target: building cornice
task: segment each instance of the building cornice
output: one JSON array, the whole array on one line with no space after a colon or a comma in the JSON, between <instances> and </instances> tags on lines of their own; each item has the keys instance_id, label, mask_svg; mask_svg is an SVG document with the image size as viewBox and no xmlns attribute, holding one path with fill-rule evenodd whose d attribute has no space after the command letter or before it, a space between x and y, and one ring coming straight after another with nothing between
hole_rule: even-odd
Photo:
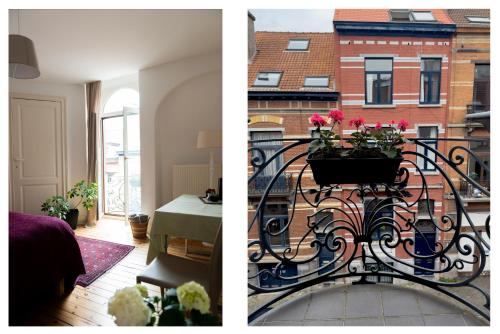
<instances>
[{"instance_id":1,"label":"building cornice","mask_svg":"<svg viewBox=\"0 0 500 334\"><path fill-rule=\"evenodd\" d=\"M292 100L315 101L337 101L340 95L339 92L310 91L248 91L248 100Z\"/></svg>"},{"instance_id":2,"label":"building cornice","mask_svg":"<svg viewBox=\"0 0 500 334\"><path fill-rule=\"evenodd\" d=\"M424 37L444 38L449 37L456 32L456 24L430 23L419 23L407 22L403 23L397 22L365 22L343 21L333 21L335 32L341 35L354 35L391 36Z\"/></svg>"}]
</instances>

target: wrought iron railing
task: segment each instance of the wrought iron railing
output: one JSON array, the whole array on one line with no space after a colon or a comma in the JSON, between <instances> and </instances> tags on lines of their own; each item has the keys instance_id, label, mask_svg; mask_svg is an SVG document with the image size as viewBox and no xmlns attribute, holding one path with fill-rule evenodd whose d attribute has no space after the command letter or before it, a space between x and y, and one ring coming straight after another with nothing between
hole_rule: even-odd
<instances>
[{"instance_id":1,"label":"wrought iron railing","mask_svg":"<svg viewBox=\"0 0 500 334\"><path fill-rule=\"evenodd\" d=\"M283 175L279 175L276 181L273 186L270 190L269 195L282 196L289 195L292 189L292 178L290 173L284 173ZM260 197L265 191L269 183L274 176L258 176L248 184L248 193L249 197Z\"/></svg>"},{"instance_id":2,"label":"wrought iron railing","mask_svg":"<svg viewBox=\"0 0 500 334\"><path fill-rule=\"evenodd\" d=\"M484 222L473 222L453 180L459 178L485 196L490 196L490 191L461 171L467 157L474 158L489 173L489 168L468 147L468 141L478 141L474 139L437 139L438 145L428 145L423 139L409 139L402 154L403 158L395 182L390 184L362 184L317 186L313 181L309 164L305 161L308 145L312 139L287 139L284 147L268 158L256 144L267 140L251 141L249 150L255 173L249 177L248 183L252 184L263 170L275 159L279 158L285 162L268 183L258 202L250 212L248 231L249 276L248 281L250 296L269 293L278 293L250 314L249 321L253 321L278 301L291 294L316 284L343 279L355 283L382 282L374 278L400 279L421 284L455 299L489 320L489 292L474 283L476 278L484 272L490 237L489 212ZM266 212L266 207L272 202L271 191L282 175L293 168L294 172L287 220L278 221ZM457 287L467 287L480 293L485 302L479 305L456 291ZM436 185L441 185L442 214L434 214L434 197ZM281 236L294 237L295 242L283 247L274 247L270 239ZM417 161L426 161L425 166L433 165L432 172L421 169ZM458 275L452 280L442 278L459 272L469 271L467 275ZM451 194L445 206L445 191ZM310 214L304 217L303 211L311 208ZM418 212L419 205L428 209ZM476 227L482 224L484 233ZM366 166L366 172L370 174L370 166ZM420 250L415 249L418 242Z\"/></svg>"},{"instance_id":3,"label":"wrought iron railing","mask_svg":"<svg viewBox=\"0 0 500 334\"><path fill-rule=\"evenodd\" d=\"M485 105L473 104L471 105L467 105L467 114L474 114L480 112L490 111L490 107L489 105Z\"/></svg>"}]
</instances>

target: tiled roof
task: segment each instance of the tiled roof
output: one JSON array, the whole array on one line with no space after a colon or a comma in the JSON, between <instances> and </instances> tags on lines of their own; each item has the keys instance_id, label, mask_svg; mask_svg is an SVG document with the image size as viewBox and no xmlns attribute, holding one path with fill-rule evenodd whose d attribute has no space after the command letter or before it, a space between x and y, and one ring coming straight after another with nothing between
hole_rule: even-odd
<instances>
[{"instance_id":1,"label":"tiled roof","mask_svg":"<svg viewBox=\"0 0 500 334\"><path fill-rule=\"evenodd\" d=\"M391 22L391 18L389 13L390 9L336 9L334 15L334 21L345 21L368 22ZM448 24L452 24L453 22L447 14L446 10L442 9L414 9L417 11L431 11L434 17L439 23Z\"/></svg>"},{"instance_id":2,"label":"tiled roof","mask_svg":"<svg viewBox=\"0 0 500 334\"><path fill-rule=\"evenodd\" d=\"M458 27L480 27L489 28L490 24L483 24L471 23L467 18L467 16L478 17L490 17L490 9L449 9L448 14L452 20L456 23Z\"/></svg>"},{"instance_id":3,"label":"tiled roof","mask_svg":"<svg viewBox=\"0 0 500 334\"><path fill-rule=\"evenodd\" d=\"M257 53L251 61L249 65L248 78L248 86L250 90L274 90L291 91L305 91L334 90L334 37L333 33L305 33L283 32L256 32ZM259 72L282 72L282 76L278 87L254 87L253 84ZM303 88L305 76L330 76L329 88ZM310 39L308 51L286 51L289 39Z\"/></svg>"}]
</instances>

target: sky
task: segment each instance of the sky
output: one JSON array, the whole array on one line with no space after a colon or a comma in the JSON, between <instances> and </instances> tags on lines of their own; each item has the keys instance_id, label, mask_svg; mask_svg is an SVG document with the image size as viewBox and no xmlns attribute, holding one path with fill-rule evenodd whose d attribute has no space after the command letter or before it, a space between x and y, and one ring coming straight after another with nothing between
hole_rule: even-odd
<instances>
[{"instance_id":1,"label":"sky","mask_svg":"<svg viewBox=\"0 0 500 334\"><path fill-rule=\"evenodd\" d=\"M250 11L255 17L255 31L275 31L306 32L333 32L333 9L318 10L290 9L250 9Z\"/></svg>"}]
</instances>

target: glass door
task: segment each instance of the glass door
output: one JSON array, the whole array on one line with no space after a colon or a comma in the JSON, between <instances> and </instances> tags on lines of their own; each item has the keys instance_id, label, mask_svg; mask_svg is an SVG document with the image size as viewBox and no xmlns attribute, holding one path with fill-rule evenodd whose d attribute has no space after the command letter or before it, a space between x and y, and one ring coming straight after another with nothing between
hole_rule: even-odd
<instances>
[{"instance_id":1,"label":"glass door","mask_svg":"<svg viewBox=\"0 0 500 334\"><path fill-rule=\"evenodd\" d=\"M105 110L102 117L102 190L102 195L103 211L105 215L121 216L125 218L130 214L141 212L141 191L140 168L140 124L138 104L119 105L115 103L112 110Z\"/></svg>"}]
</instances>

